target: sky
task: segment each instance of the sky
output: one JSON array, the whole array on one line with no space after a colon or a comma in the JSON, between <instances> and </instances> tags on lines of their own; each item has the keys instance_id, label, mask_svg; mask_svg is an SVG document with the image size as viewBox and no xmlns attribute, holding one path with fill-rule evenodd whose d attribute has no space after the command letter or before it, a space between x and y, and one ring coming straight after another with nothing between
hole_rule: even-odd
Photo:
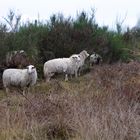
<instances>
[{"instance_id":1,"label":"sky","mask_svg":"<svg viewBox=\"0 0 140 140\"><path fill-rule=\"evenodd\" d=\"M49 20L50 16L54 14L61 13L66 17L72 16L70 17L75 18L77 14L81 12L82 11L84 11L90 14L91 12L91 8L95 8L95 18L97 23L101 26L108 26L111 28L115 28L116 21L121 22L123 21L122 27L134 27L137 23L138 19L140 19L140 1L138 0L1 0L0 5L0 21L4 22L4 21L3 17L7 17L8 13L10 9L14 10L16 14L21 14L22 20L23 21L28 21L28 20L32 21L39 18L41 20L46 21L44 20Z\"/></svg>"}]
</instances>

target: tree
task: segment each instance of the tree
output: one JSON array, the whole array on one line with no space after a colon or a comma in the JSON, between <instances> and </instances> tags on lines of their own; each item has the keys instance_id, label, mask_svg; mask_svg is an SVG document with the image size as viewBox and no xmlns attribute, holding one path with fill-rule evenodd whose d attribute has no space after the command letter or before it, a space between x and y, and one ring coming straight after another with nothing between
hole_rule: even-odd
<instances>
[{"instance_id":1,"label":"tree","mask_svg":"<svg viewBox=\"0 0 140 140\"><path fill-rule=\"evenodd\" d=\"M19 28L20 25L21 15L19 14L16 15L14 11L15 10L11 10L10 8L8 15L7 14L7 18L3 17L4 19L10 27L11 28L10 31L13 32L17 32Z\"/></svg>"}]
</instances>

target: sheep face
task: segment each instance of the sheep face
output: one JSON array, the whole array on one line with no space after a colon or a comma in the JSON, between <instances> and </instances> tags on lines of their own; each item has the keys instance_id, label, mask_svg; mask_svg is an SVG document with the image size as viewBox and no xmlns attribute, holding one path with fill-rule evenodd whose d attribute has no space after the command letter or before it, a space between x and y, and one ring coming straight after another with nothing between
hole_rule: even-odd
<instances>
[{"instance_id":1,"label":"sheep face","mask_svg":"<svg viewBox=\"0 0 140 140\"><path fill-rule=\"evenodd\" d=\"M28 67L27 65L27 70L29 74L31 74L35 72L36 70L36 69L33 65L29 65Z\"/></svg>"},{"instance_id":2,"label":"sheep face","mask_svg":"<svg viewBox=\"0 0 140 140\"><path fill-rule=\"evenodd\" d=\"M79 55L73 55L71 56L72 58L75 62L80 62L80 60L81 60Z\"/></svg>"},{"instance_id":3,"label":"sheep face","mask_svg":"<svg viewBox=\"0 0 140 140\"><path fill-rule=\"evenodd\" d=\"M102 60L102 58L97 54L95 53L90 56L90 61L95 64L99 64Z\"/></svg>"},{"instance_id":4,"label":"sheep face","mask_svg":"<svg viewBox=\"0 0 140 140\"><path fill-rule=\"evenodd\" d=\"M80 52L79 57L80 55L80 58L85 60L89 55L86 50L82 50L84 51Z\"/></svg>"}]
</instances>

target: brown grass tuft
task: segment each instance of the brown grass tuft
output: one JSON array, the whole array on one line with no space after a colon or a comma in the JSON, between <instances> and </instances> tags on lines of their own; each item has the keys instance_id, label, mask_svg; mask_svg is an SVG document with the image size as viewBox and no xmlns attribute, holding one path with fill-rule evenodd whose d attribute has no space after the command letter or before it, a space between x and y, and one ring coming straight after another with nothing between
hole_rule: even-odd
<instances>
[{"instance_id":1,"label":"brown grass tuft","mask_svg":"<svg viewBox=\"0 0 140 140\"><path fill-rule=\"evenodd\" d=\"M139 140L140 138L140 78L140 68L139 63L134 62L127 64L117 64L111 65L95 66L90 73L78 78L77 80L73 79L71 81L67 82L55 80L48 84L42 83L38 84L35 88L30 90L30 92L27 96L30 102L23 97L17 93L12 94L7 97L3 95L0 99L0 139L5 140L20 140L18 139L27 140L50 140L48 139L77 140Z\"/></svg>"}]
</instances>

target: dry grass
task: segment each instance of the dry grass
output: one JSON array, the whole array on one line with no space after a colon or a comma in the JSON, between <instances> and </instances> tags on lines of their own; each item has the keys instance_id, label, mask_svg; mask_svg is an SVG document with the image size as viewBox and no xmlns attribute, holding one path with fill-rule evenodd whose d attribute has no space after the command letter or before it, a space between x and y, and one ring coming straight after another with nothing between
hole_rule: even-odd
<instances>
[{"instance_id":1,"label":"dry grass","mask_svg":"<svg viewBox=\"0 0 140 140\"><path fill-rule=\"evenodd\" d=\"M72 79L72 81L67 82L55 80L48 84L43 83L39 83L36 87L31 89L27 97L31 102L29 102L23 97L17 93L13 93L7 97L4 94L2 90L0 93L0 140L51 140L49 139L58 140L60 139L65 140L133 140L140 140L140 68L139 63L134 62L127 64L119 64L111 65L95 66L91 72L77 79Z\"/></svg>"}]
</instances>

